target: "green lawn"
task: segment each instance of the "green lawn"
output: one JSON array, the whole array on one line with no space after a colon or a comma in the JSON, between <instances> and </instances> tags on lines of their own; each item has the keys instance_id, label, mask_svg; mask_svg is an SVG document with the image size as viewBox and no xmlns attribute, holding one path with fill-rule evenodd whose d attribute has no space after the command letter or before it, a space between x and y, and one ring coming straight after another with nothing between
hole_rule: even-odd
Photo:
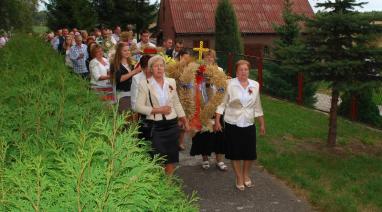
<instances>
[{"instance_id":1,"label":"green lawn","mask_svg":"<svg viewBox=\"0 0 382 212\"><path fill-rule=\"evenodd\" d=\"M382 211L382 132L367 128L362 125L350 122L340 118L338 122L338 147L330 149L325 146L327 133L328 119L327 115L289 103L263 96L262 100L265 113L267 135L259 139L259 162L269 171L287 182L301 194L307 197L314 206L324 211Z\"/></svg>"},{"instance_id":2,"label":"green lawn","mask_svg":"<svg viewBox=\"0 0 382 212\"><path fill-rule=\"evenodd\" d=\"M42 26L36 25L32 27L33 32L40 34L47 32L49 29L48 27L44 26Z\"/></svg>"},{"instance_id":3,"label":"green lawn","mask_svg":"<svg viewBox=\"0 0 382 212\"><path fill-rule=\"evenodd\" d=\"M373 101L378 105L382 105L382 88L380 88L380 89L374 92L373 97Z\"/></svg>"}]
</instances>

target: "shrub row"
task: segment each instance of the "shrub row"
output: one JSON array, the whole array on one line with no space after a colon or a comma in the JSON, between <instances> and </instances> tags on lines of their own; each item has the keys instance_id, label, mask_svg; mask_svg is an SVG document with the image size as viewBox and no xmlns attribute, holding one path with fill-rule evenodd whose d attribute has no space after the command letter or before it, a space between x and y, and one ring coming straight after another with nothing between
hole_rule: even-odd
<instances>
[{"instance_id":1,"label":"shrub row","mask_svg":"<svg viewBox=\"0 0 382 212\"><path fill-rule=\"evenodd\" d=\"M136 139L136 127L132 126L122 131L123 119L105 107L87 87L87 82L74 75L64 66L62 58L40 40L24 35L17 35L0 52L0 86L1 90L0 101L0 184L0 211L150 211L196 211L195 197L187 197L182 191L179 182L175 179L166 177L163 173L162 167L158 165L158 159L151 160L147 154L147 148L143 142Z\"/></svg>"}]
</instances>

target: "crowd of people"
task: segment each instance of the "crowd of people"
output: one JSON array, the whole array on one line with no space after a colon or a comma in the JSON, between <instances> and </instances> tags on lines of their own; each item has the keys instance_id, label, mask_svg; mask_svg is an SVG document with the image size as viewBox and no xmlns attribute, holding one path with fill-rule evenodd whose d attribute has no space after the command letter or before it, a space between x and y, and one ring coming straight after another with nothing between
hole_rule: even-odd
<instances>
[{"instance_id":1,"label":"crowd of people","mask_svg":"<svg viewBox=\"0 0 382 212\"><path fill-rule=\"evenodd\" d=\"M184 109L188 105L182 105L177 92L177 80L166 76L166 61L164 54L168 58L172 58L179 63L186 63L192 58L189 50L184 47L182 40L164 39L160 48L153 43L148 30L141 31L138 42L132 28L129 24L123 32L120 26L116 26L113 31L107 28L95 29L90 33L84 30L62 28L53 33L47 34L46 39L55 50L64 56L66 65L72 69L74 73L89 81L90 87L106 100L118 103L118 113L123 114L127 111L131 111L139 117L126 119L128 121L135 121L139 120L141 133L139 137L150 141L152 149L151 156L158 155L164 158L163 164L166 174L172 174L179 159L179 151L185 150L184 138L190 129L190 121L186 116ZM231 79L226 78L228 83L223 101L215 110L215 116L210 119L213 123L213 132L208 131L196 133L192 139L191 155L201 155L203 159L202 164L202 169L210 169L210 155L215 152L217 169L221 171L227 171L228 167L224 162L224 158L231 160L236 179L236 189L243 190L254 185L249 174L253 161L257 159L255 117L258 121L260 134L265 135L265 126L259 91L259 84L249 78L250 62L241 59L235 66L236 77ZM216 52L211 49L203 53L203 60L205 64L216 64ZM146 51L148 49L156 49L156 52Z\"/></svg>"}]
</instances>

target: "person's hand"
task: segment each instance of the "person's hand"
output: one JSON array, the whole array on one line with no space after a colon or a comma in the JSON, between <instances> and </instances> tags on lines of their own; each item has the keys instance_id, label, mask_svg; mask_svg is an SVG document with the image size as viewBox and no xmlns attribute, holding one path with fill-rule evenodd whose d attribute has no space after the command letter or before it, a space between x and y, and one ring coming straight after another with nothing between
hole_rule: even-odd
<instances>
[{"instance_id":1,"label":"person's hand","mask_svg":"<svg viewBox=\"0 0 382 212\"><path fill-rule=\"evenodd\" d=\"M186 117L181 117L180 116L179 121L178 123L181 128L187 132L190 130L189 122L188 121Z\"/></svg>"},{"instance_id":2,"label":"person's hand","mask_svg":"<svg viewBox=\"0 0 382 212\"><path fill-rule=\"evenodd\" d=\"M265 126L263 125L261 126L260 127L259 131L261 136L264 136L266 133Z\"/></svg>"},{"instance_id":3,"label":"person's hand","mask_svg":"<svg viewBox=\"0 0 382 212\"><path fill-rule=\"evenodd\" d=\"M222 131L222 127L219 121L215 121L214 127L213 128L214 132L217 132Z\"/></svg>"},{"instance_id":4,"label":"person's hand","mask_svg":"<svg viewBox=\"0 0 382 212\"><path fill-rule=\"evenodd\" d=\"M134 74L137 74L141 72L142 70L141 66L139 65L133 70Z\"/></svg>"},{"instance_id":5,"label":"person's hand","mask_svg":"<svg viewBox=\"0 0 382 212\"><path fill-rule=\"evenodd\" d=\"M171 112L171 107L169 106L162 106L161 109L161 113L165 115L169 115Z\"/></svg>"}]
</instances>

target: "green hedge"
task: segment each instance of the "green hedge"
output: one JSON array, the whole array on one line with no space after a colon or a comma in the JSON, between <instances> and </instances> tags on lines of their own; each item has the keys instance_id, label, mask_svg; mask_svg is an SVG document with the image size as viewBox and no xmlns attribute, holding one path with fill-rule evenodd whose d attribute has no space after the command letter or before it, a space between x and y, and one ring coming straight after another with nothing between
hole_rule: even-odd
<instances>
[{"instance_id":1,"label":"green hedge","mask_svg":"<svg viewBox=\"0 0 382 212\"><path fill-rule=\"evenodd\" d=\"M356 102L358 110L357 113L357 120L363 123L369 124L373 126L378 128L382 128L382 116L380 116L379 108L378 107L373 99L373 95L374 91L368 88L365 88L361 91L353 92L356 98ZM338 112L342 116L350 118L351 111L352 97L350 92L345 92L341 97L342 101L339 107Z\"/></svg>"},{"instance_id":2,"label":"green hedge","mask_svg":"<svg viewBox=\"0 0 382 212\"><path fill-rule=\"evenodd\" d=\"M0 101L0 165L0 211L148 211L196 211L195 197L187 197L182 191L178 180L166 177L161 166L157 165L157 160L150 160L144 143L135 139L136 129L133 125L128 130L122 130L123 120L102 104L87 87L87 82L72 74L64 65L63 58L54 52L48 45L37 39L24 35L15 36L0 52L0 86L1 90Z\"/></svg>"}]
</instances>

